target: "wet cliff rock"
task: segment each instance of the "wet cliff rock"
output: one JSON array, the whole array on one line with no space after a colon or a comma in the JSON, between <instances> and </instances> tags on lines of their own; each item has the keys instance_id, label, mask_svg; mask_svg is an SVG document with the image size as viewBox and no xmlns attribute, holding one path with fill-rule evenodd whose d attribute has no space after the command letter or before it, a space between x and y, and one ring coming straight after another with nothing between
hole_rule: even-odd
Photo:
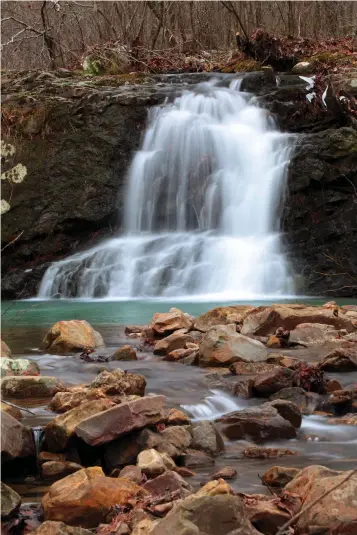
<instances>
[{"instance_id":1,"label":"wet cliff rock","mask_svg":"<svg viewBox=\"0 0 357 535\"><path fill-rule=\"evenodd\" d=\"M177 94L185 84L207 79L208 74L159 76L134 74L98 77L78 75L62 70L53 73L35 72L3 75L3 139L15 149L5 161L5 169L20 163L26 167L27 174L21 183L4 181L2 196L11 207L2 217L3 277L2 284L3 298L28 297L36 294L43 274L49 263L84 249L120 231L122 224L126 176L133 154L138 147L146 124L148 109ZM297 276L298 290L303 294L357 296L357 132L354 119L332 105L330 99L327 108L305 98L314 91L308 82L295 75L279 75L277 79L268 72L248 73L240 89L256 94L260 104L266 107L282 130L295 133L295 151L289 168L287 193L284 203L283 227L286 247L293 268Z\"/></svg>"}]
</instances>

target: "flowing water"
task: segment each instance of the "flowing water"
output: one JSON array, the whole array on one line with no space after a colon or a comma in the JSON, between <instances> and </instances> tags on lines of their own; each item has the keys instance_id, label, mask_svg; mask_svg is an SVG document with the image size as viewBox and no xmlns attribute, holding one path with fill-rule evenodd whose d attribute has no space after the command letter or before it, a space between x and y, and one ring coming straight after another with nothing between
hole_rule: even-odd
<instances>
[{"instance_id":1,"label":"flowing water","mask_svg":"<svg viewBox=\"0 0 357 535\"><path fill-rule=\"evenodd\" d=\"M239 91L240 80L235 79L226 88L217 80L200 83L170 102L151 110L142 148L135 156L129 171L125 208L125 233L94 248L53 264L46 272L39 293L40 298L63 297L86 297L129 298L203 296L213 299L256 298L293 294L293 286L286 259L282 253L279 229L279 209L283 203L286 172L291 150L291 137L277 131L270 115L252 103L251 96Z\"/></svg>"}]
</instances>

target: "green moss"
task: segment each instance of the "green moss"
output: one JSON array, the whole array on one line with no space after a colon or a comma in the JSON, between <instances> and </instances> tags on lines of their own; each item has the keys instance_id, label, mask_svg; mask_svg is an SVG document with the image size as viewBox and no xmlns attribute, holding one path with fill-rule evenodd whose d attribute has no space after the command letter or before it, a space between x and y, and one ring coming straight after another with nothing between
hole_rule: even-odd
<instances>
[{"instance_id":1,"label":"green moss","mask_svg":"<svg viewBox=\"0 0 357 535\"><path fill-rule=\"evenodd\" d=\"M135 73L125 74L117 74L97 77L93 80L92 85L99 87L120 87L126 83L135 84L139 84L144 82L148 79L148 75L144 73L136 72Z\"/></svg>"},{"instance_id":2,"label":"green moss","mask_svg":"<svg viewBox=\"0 0 357 535\"><path fill-rule=\"evenodd\" d=\"M321 65L323 64L331 66L342 64L347 64L351 62L351 60L346 54L339 52L329 52L325 51L320 53L315 54L312 56L300 59L301 62L308 62L314 65Z\"/></svg>"},{"instance_id":3,"label":"green moss","mask_svg":"<svg viewBox=\"0 0 357 535\"><path fill-rule=\"evenodd\" d=\"M243 60L238 62L232 66L229 66L222 69L222 72L227 73L247 72L258 71L262 68L260 63L253 60Z\"/></svg>"}]
</instances>

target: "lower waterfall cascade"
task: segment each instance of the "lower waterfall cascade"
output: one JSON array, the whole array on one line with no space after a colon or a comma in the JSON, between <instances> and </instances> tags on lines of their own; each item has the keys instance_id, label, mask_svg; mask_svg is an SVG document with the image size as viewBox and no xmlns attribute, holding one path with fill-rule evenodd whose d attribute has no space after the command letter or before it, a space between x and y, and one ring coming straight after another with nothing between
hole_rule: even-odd
<instances>
[{"instance_id":1,"label":"lower waterfall cascade","mask_svg":"<svg viewBox=\"0 0 357 535\"><path fill-rule=\"evenodd\" d=\"M124 232L92 248L52 264L44 274L38 297L134 299L139 298L181 298L244 299L292 295L294 290L288 263L282 250L280 228L280 214L283 203L287 170L292 149L291 136L278 131L270 114L255 103L252 95L239 91L240 79L233 79L227 88L214 79L183 90L175 100L152 109L141 149L135 155L129 171L125 205Z\"/></svg>"}]
</instances>

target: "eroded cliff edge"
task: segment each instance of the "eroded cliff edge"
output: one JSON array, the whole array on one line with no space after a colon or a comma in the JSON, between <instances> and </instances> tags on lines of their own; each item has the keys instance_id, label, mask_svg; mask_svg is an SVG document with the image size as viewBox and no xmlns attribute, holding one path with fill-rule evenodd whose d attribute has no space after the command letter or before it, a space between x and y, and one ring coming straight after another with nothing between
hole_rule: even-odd
<instances>
[{"instance_id":1,"label":"eroded cliff edge","mask_svg":"<svg viewBox=\"0 0 357 535\"><path fill-rule=\"evenodd\" d=\"M180 92L183 85L207 78L208 74L169 76L125 75L98 77L81 77L60 69L54 73L32 72L3 75L3 140L15 147L16 151L4 165L12 167L20 162L28 168L25 180L18 184L4 182L2 197L10 203L10 210L2 216L2 294L3 298L23 298L35 295L44 271L50 262L60 259L121 231L126 175L133 153L139 146L149 108ZM241 88L255 93L260 103L269 109L283 130L297 133L294 154L289 170L287 195L284 204L283 226L287 251L297 278L299 292L309 295L357 296L357 134L353 117L349 118L328 106L324 113L317 113L306 97L311 90L308 83L298 76L280 75L277 81L265 72L247 74Z\"/></svg>"}]
</instances>

